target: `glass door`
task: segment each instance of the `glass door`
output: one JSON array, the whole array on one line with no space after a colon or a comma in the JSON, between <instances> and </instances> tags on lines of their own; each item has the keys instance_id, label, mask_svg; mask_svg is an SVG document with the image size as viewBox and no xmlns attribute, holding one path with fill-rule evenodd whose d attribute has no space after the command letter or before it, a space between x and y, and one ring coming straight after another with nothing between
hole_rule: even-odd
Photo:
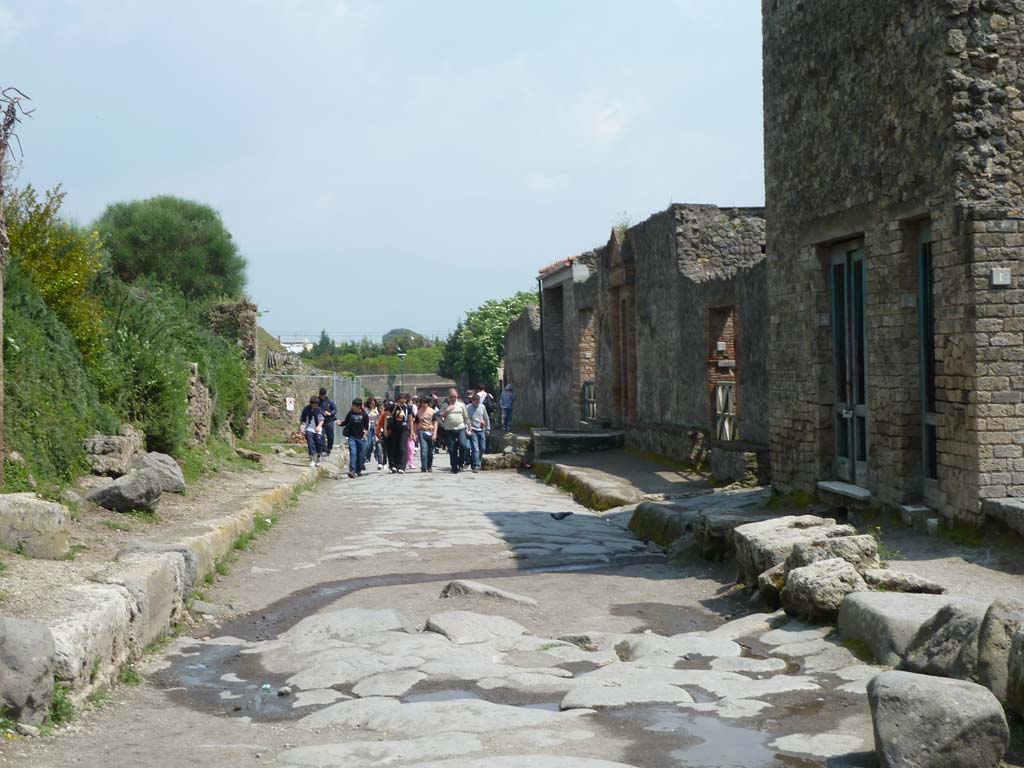
<instances>
[{"instance_id":1,"label":"glass door","mask_svg":"<svg viewBox=\"0 0 1024 768\"><path fill-rule=\"evenodd\" d=\"M866 280L863 247L858 243L836 246L831 259L832 324L835 356L834 361L835 397L834 401L835 471L837 477L849 483L862 484L866 482L868 473L868 443L867 356L865 312L866 302Z\"/></svg>"},{"instance_id":2,"label":"glass door","mask_svg":"<svg viewBox=\"0 0 1024 768\"><path fill-rule=\"evenodd\" d=\"M929 502L937 496L938 464L937 433L939 420L936 403L935 315L934 286L933 240L930 226L924 226L921 233L918 251L919 258L918 271L920 280L919 293L919 318L921 358L922 452L923 498Z\"/></svg>"}]
</instances>

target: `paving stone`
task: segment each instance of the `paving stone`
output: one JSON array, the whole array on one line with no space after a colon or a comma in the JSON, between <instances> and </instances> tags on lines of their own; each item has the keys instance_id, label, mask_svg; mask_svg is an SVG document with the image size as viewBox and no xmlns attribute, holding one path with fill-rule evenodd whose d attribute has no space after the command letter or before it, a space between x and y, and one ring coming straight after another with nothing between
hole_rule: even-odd
<instances>
[{"instance_id":1,"label":"paving stone","mask_svg":"<svg viewBox=\"0 0 1024 768\"><path fill-rule=\"evenodd\" d=\"M741 656L742 647L729 639L708 637L702 633L692 633L666 637L654 634L648 634L632 636L618 647L625 648L625 657L632 661L643 660L651 664L656 657L663 657L672 663L681 658L693 656L717 657L724 656Z\"/></svg>"},{"instance_id":2,"label":"paving stone","mask_svg":"<svg viewBox=\"0 0 1024 768\"><path fill-rule=\"evenodd\" d=\"M460 759L414 764L413 768L636 768L628 764L601 760L558 755L548 756L542 755L516 755L473 759Z\"/></svg>"},{"instance_id":3,"label":"paving stone","mask_svg":"<svg viewBox=\"0 0 1024 768\"><path fill-rule=\"evenodd\" d=\"M789 619L784 611L779 610L772 613L758 613L732 620L704 633L708 637L719 637L731 640L736 640L746 637L755 637L763 634L776 627L786 623Z\"/></svg>"},{"instance_id":4,"label":"paving stone","mask_svg":"<svg viewBox=\"0 0 1024 768\"><path fill-rule=\"evenodd\" d=\"M693 702L691 695L681 688L663 683L653 683L623 686L610 684L605 685L598 681L577 684L563 698L560 706L561 710L582 709L600 709L620 707L639 704Z\"/></svg>"},{"instance_id":5,"label":"paving stone","mask_svg":"<svg viewBox=\"0 0 1024 768\"><path fill-rule=\"evenodd\" d=\"M452 733L400 741L365 741L307 746L287 750L278 758L283 764L303 768L367 768L371 766L407 765L421 756L444 757L469 754L484 751L485 745L478 736L464 733Z\"/></svg>"},{"instance_id":6,"label":"paving stone","mask_svg":"<svg viewBox=\"0 0 1024 768\"><path fill-rule=\"evenodd\" d=\"M762 674L783 671L788 666L784 660L776 658L728 657L713 659L709 667L715 671Z\"/></svg>"},{"instance_id":7,"label":"paving stone","mask_svg":"<svg viewBox=\"0 0 1024 768\"><path fill-rule=\"evenodd\" d=\"M759 639L763 644L776 646L810 641L822 639L833 631L831 627L818 626L799 621L790 621L785 624L762 635Z\"/></svg>"},{"instance_id":8,"label":"paving stone","mask_svg":"<svg viewBox=\"0 0 1024 768\"><path fill-rule=\"evenodd\" d=\"M352 692L359 697L390 696L399 697L404 695L419 682L427 678L426 674L413 670L402 670L402 671L382 673L363 679L353 687Z\"/></svg>"},{"instance_id":9,"label":"paving stone","mask_svg":"<svg viewBox=\"0 0 1024 768\"><path fill-rule=\"evenodd\" d=\"M862 575L869 587L878 591L926 594L944 594L947 590L943 585L913 574L896 571L885 568L865 570Z\"/></svg>"},{"instance_id":10,"label":"paving stone","mask_svg":"<svg viewBox=\"0 0 1024 768\"><path fill-rule=\"evenodd\" d=\"M449 611L432 615L426 623L426 630L443 635L456 644L480 643L504 637L511 637L526 634L525 628L515 622L505 618L463 611Z\"/></svg>"},{"instance_id":11,"label":"paving stone","mask_svg":"<svg viewBox=\"0 0 1024 768\"><path fill-rule=\"evenodd\" d=\"M834 758L854 752L862 751L870 746L863 738L853 735L838 733L817 733L813 734L793 734L778 738L769 743L771 747L787 752L825 758Z\"/></svg>"}]
</instances>

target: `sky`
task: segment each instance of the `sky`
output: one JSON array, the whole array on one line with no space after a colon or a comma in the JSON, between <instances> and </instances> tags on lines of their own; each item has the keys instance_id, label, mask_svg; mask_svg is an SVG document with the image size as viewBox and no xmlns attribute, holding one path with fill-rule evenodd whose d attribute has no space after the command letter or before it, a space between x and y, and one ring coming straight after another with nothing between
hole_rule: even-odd
<instances>
[{"instance_id":1,"label":"sky","mask_svg":"<svg viewBox=\"0 0 1024 768\"><path fill-rule=\"evenodd\" d=\"M18 181L42 188L63 185L66 215L88 225L112 202L172 193L216 207L248 261L248 292L261 308L263 326L278 336L316 336L323 328L335 339L375 337L396 326L443 338L467 312L485 301L535 289L538 268L605 243L614 224L639 222L673 202L749 205L764 204L759 0L518 0L514 3L450 0L0 0L0 85L16 85L32 98L36 113L19 130L25 157Z\"/></svg>"}]
</instances>

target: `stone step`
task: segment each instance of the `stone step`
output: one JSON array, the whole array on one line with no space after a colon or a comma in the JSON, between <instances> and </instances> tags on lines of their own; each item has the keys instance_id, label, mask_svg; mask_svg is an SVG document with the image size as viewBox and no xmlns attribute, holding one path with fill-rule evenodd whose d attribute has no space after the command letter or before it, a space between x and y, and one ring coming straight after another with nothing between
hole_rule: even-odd
<instances>
[{"instance_id":1,"label":"stone step","mask_svg":"<svg viewBox=\"0 0 1024 768\"><path fill-rule=\"evenodd\" d=\"M1024 498L998 498L983 500L982 510L985 515L1001 521L1018 533L1024 535Z\"/></svg>"}]
</instances>

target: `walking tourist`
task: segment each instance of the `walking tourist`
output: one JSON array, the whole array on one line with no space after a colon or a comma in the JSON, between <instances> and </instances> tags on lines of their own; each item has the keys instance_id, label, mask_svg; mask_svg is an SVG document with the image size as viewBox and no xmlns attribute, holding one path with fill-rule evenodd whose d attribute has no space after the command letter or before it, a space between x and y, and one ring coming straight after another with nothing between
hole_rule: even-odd
<instances>
[{"instance_id":1,"label":"walking tourist","mask_svg":"<svg viewBox=\"0 0 1024 768\"><path fill-rule=\"evenodd\" d=\"M347 438L349 453L349 478L361 476L365 468L365 454L364 447L366 434L370 427L369 415L365 412L361 398L355 398L351 404L351 408L342 421L343 429L343 435Z\"/></svg>"},{"instance_id":2,"label":"walking tourist","mask_svg":"<svg viewBox=\"0 0 1024 768\"><path fill-rule=\"evenodd\" d=\"M482 465L482 457L486 450L486 440L490 427L489 416L487 410L481 401L480 393L473 393L472 402L467 409L469 420L469 435L471 450L472 471L475 473L479 471Z\"/></svg>"},{"instance_id":3,"label":"walking tourist","mask_svg":"<svg viewBox=\"0 0 1024 768\"><path fill-rule=\"evenodd\" d=\"M378 461L377 469L380 470L388 463L388 452L386 436L386 431L387 423L390 418L395 404L391 401L386 401L383 407L381 407L376 426L376 438L381 450L382 460Z\"/></svg>"},{"instance_id":4,"label":"walking tourist","mask_svg":"<svg viewBox=\"0 0 1024 768\"><path fill-rule=\"evenodd\" d=\"M326 388L320 388L318 397L319 405L324 417L323 434L326 444L324 452L324 456L330 456L335 442L335 427L338 417L336 404L328 397Z\"/></svg>"},{"instance_id":5,"label":"walking tourist","mask_svg":"<svg viewBox=\"0 0 1024 768\"><path fill-rule=\"evenodd\" d=\"M365 447L365 460L367 461L372 457L375 459L378 471L382 465L382 444L377 438L378 423L381 412L376 398L371 396L367 400L364 406L369 420L370 427L367 432Z\"/></svg>"},{"instance_id":6,"label":"walking tourist","mask_svg":"<svg viewBox=\"0 0 1024 768\"><path fill-rule=\"evenodd\" d=\"M312 396L300 415L300 424L306 438L311 467L320 465L323 448L321 441L324 418L317 396Z\"/></svg>"},{"instance_id":7,"label":"walking tourist","mask_svg":"<svg viewBox=\"0 0 1024 768\"><path fill-rule=\"evenodd\" d=\"M451 388L448 393L447 403L442 411L441 418L445 432L452 474L458 473L462 467L462 457L469 452L467 433L469 426L468 412L465 404L459 400L458 392L455 388Z\"/></svg>"},{"instance_id":8,"label":"walking tourist","mask_svg":"<svg viewBox=\"0 0 1024 768\"><path fill-rule=\"evenodd\" d=\"M500 403L502 418L502 426L505 431L510 431L512 426L512 413L515 400L516 397L511 383L507 383L502 391L500 398Z\"/></svg>"},{"instance_id":9,"label":"walking tourist","mask_svg":"<svg viewBox=\"0 0 1024 768\"><path fill-rule=\"evenodd\" d=\"M437 433L437 421L435 417L435 410L425 396L420 401L416 416L416 427L419 440L420 454L420 466L421 472L432 472L433 468L434 446Z\"/></svg>"},{"instance_id":10,"label":"walking tourist","mask_svg":"<svg viewBox=\"0 0 1024 768\"><path fill-rule=\"evenodd\" d=\"M418 436L415 429L415 418L418 406L417 399L406 393L406 402L408 403L410 422L410 429L408 435L406 460L406 469L415 469L415 453L418 442Z\"/></svg>"},{"instance_id":11,"label":"walking tourist","mask_svg":"<svg viewBox=\"0 0 1024 768\"><path fill-rule=\"evenodd\" d=\"M388 454L388 462L392 473L404 474L406 466L406 456L409 432L410 430L409 415L404 396L400 395L389 414L385 428L385 435Z\"/></svg>"}]
</instances>

